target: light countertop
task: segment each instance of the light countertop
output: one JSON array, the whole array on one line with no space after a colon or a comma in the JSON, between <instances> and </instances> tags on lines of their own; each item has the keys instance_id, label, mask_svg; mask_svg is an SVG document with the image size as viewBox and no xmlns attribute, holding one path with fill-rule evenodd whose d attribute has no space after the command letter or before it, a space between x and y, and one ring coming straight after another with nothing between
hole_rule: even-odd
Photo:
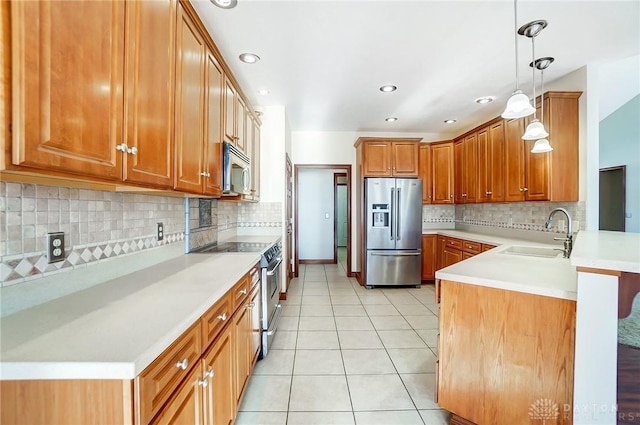
<instances>
[{"instance_id":1,"label":"light countertop","mask_svg":"<svg viewBox=\"0 0 640 425\"><path fill-rule=\"evenodd\" d=\"M640 273L640 233L615 232L607 231L582 231L578 233L571 256L571 264L576 267L583 267L627 272L636 273Z\"/></svg>"},{"instance_id":2,"label":"light countertop","mask_svg":"<svg viewBox=\"0 0 640 425\"><path fill-rule=\"evenodd\" d=\"M0 379L133 379L144 369L259 261L260 253L221 253L217 254L191 254L178 257L86 289L16 313L2 318L1 323ZM256 242L273 242L277 237L238 237L237 241Z\"/></svg>"}]
</instances>

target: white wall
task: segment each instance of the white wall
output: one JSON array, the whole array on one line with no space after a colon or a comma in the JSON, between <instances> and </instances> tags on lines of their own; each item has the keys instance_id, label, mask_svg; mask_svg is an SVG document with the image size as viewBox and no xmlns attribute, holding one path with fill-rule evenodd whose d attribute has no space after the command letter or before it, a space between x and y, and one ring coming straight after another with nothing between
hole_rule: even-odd
<instances>
[{"instance_id":1,"label":"white wall","mask_svg":"<svg viewBox=\"0 0 640 425\"><path fill-rule=\"evenodd\" d=\"M621 60L602 64L599 70L599 121L601 121L640 93L640 56L633 56Z\"/></svg>"},{"instance_id":2,"label":"white wall","mask_svg":"<svg viewBox=\"0 0 640 425\"><path fill-rule=\"evenodd\" d=\"M330 169L303 169L298 169L298 216L299 222L298 229L299 235L298 239L299 245L298 252L300 260L333 260L334 256L334 171Z\"/></svg>"}]
</instances>

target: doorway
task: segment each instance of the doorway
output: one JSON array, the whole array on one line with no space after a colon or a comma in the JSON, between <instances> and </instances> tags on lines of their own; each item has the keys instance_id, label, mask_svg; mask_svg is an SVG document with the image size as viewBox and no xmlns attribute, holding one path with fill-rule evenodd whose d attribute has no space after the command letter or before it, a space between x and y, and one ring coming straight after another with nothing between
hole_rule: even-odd
<instances>
[{"instance_id":1,"label":"doorway","mask_svg":"<svg viewBox=\"0 0 640 425\"><path fill-rule=\"evenodd\" d=\"M347 230L347 223L348 219L347 214L347 177L345 173L334 173L334 262L345 264L346 262Z\"/></svg>"},{"instance_id":2,"label":"doorway","mask_svg":"<svg viewBox=\"0 0 640 425\"><path fill-rule=\"evenodd\" d=\"M289 288L290 281L293 277L293 263L292 259L293 257L292 253L293 243L292 239L293 227L292 201L293 193L293 168L291 160L287 152L285 155L285 173L286 175L285 180L286 212L286 218L285 222L286 226L286 242L285 240L286 248L286 288Z\"/></svg>"},{"instance_id":3,"label":"doorway","mask_svg":"<svg viewBox=\"0 0 640 425\"><path fill-rule=\"evenodd\" d=\"M626 179L626 166L616 166L618 167L601 168L599 174L599 230L619 231L624 232L625 228L626 190L625 191Z\"/></svg>"},{"instance_id":4,"label":"doorway","mask_svg":"<svg viewBox=\"0 0 640 425\"><path fill-rule=\"evenodd\" d=\"M295 200L294 223L295 251L294 266L294 275L299 277L299 264L331 264L337 262L336 244L337 240L337 227L334 219L330 220L331 215L335 216L335 174L342 174L344 178L344 190L346 190L346 276L353 276L351 269L351 169L351 164L320 165L306 164L304 165L294 165L294 194ZM310 246L316 249L320 242L324 245L329 237L329 254L316 257L313 252L310 256L305 250ZM308 176L321 175L328 176L328 183L318 185L314 179ZM330 226L325 233L317 233L319 225L326 223ZM319 206L315 205L319 199L326 200ZM302 246L303 258L301 259L301 239L306 246ZM319 220L317 224L312 220L316 216Z\"/></svg>"}]
</instances>

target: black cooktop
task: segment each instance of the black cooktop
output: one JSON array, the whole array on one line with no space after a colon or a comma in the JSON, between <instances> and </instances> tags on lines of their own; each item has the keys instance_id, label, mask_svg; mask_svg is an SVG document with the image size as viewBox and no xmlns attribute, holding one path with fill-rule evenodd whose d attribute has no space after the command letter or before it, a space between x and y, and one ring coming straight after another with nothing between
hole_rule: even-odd
<instances>
[{"instance_id":1,"label":"black cooktop","mask_svg":"<svg viewBox=\"0 0 640 425\"><path fill-rule=\"evenodd\" d=\"M268 243L254 242L226 242L215 245L206 247L194 252L199 253L217 253L228 252L232 253L237 252L261 252L273 244Z\"/></svg>"}]
</instances>

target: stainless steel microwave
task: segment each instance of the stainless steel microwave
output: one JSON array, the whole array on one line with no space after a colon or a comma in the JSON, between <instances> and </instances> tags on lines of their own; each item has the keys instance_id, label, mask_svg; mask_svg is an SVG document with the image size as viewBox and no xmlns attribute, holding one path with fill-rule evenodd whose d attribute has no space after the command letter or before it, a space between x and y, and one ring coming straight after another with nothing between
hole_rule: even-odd
<instances>
[{"instance_id":1,"label":"stainless steel microwave","mask_svg":"<svg viewBox=\"0 0 640 425\"><path fill-rule=\"evenodd\" d=\"M225 142L223 144L223 195L231 196L238 195L249 195L251 182L251 167L250 158L231 143Z\"/></svg>"}]
</instances>

